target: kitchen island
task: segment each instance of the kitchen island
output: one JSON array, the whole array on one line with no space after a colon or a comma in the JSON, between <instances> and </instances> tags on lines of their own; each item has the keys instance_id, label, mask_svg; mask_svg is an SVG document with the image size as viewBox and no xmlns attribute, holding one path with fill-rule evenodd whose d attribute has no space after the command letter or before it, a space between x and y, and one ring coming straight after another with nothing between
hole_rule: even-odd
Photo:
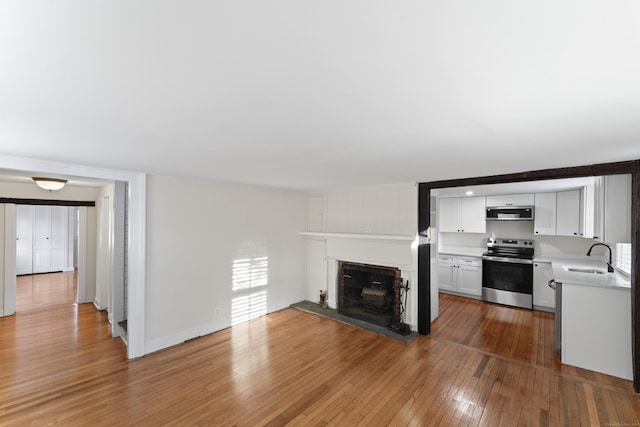
<instances>
[{"instance_id":1,"label":"kitchen island","mask_svg":"<svg viewBox=\"0 0 640 427\"><path fill-rule=\"evenodd\" d=\"M629 278L618 272L608 273L604 262L587 259L556 259L552 261L554 280L562 283L561 322L562 352L562 363L603 373L630 380L633 378L632 363L631 306L630 283Z\"/></svg>"}]
</instances>

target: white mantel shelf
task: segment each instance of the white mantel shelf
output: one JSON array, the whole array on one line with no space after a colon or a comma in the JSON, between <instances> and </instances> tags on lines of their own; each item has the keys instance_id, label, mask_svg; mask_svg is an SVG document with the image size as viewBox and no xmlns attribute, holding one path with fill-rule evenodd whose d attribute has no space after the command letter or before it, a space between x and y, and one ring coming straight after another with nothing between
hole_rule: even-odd
<instances>
[{"instance_id":1,"label":"white mantel shelf","mask_svg":"<svg viewBox=\"0 0 640 427\"><path fill-rule=\"evenodd\" d=\"M300 232L299 234L305 237L328 239L360 239L377 240L413 242L416 238L415 236L397 235L362 234L352 233L337 233L315 232Z\"/></svg>"}]
</instances>

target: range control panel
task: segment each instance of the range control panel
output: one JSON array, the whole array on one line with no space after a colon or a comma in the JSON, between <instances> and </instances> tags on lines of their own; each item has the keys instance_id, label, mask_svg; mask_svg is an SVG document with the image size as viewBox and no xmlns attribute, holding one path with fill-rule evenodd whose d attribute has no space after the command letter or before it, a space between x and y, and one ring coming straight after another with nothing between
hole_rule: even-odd
<instances>
[{"instance_id":1,"label":"range control panel","mask_svg":"<svg viewBox=\"0 0 640 427\"><path fill-rule=\"evenodd\" d=\"M534 240L518 239L496 238L489 238L487 245L489 247L499 246L504 247L515 247L530 248L534 247Z\"/></svg>"}]
</instances>

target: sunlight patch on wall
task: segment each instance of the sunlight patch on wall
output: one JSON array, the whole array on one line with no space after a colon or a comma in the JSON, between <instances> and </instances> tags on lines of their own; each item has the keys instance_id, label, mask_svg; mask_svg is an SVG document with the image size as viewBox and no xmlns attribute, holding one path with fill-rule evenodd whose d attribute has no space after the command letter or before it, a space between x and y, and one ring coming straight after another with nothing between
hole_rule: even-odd
<instances>
[{"instance_id":1,"label":"sunlight patch on wall","mask_svg":"<svg viewBox=\"0 0 640 427\"><path fill-rule=\"evenodd\" d=\"M267 314L267 290L265 289L268 284L268 257L258 257L256 258L248 258L238 259L233 261L232 283L232 290L235 294L231 303L231 324L234 325Z\"/></svg>"}]
</instances>

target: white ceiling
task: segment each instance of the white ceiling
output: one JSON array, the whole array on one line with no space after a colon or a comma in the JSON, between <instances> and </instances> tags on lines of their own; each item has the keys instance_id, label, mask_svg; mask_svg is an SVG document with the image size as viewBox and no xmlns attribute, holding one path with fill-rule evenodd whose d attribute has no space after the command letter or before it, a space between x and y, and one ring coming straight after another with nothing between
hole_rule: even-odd
<instances>
[{"instance_id":1,"label":"white ceiling","mask_svg":"<svg viewBox=\"0 0 640 427\"><path fill-rule=\"evenodd\" d=\"M0 154L45 159L82 165L300 189L315 189L409 181L430 181L634 159L640 158L640 3L636 0L495 0L419 1L179 0L47 1L3 0L0 4Z\"/></svg>"}]
</instances>

